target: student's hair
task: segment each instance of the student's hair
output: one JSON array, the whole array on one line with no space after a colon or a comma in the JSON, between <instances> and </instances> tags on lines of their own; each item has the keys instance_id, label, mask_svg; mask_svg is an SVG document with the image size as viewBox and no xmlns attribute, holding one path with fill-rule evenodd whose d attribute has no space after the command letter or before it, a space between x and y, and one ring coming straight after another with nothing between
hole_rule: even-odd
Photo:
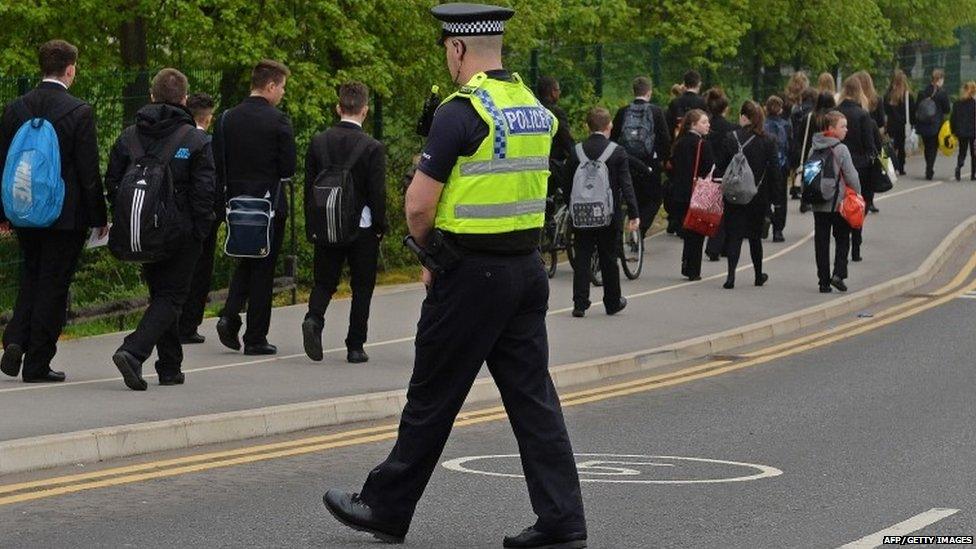
<instances>
[{"instance_id":1,"label":"student's hair","mask_svg":"<svg viewBox=\"0 0 976 549\"><path fill-rule=\"evenodd\" d=\"M878 106L880 99L876 91L871 75L866 71L862 70L857 72L852 75L860 81L862 88L862 90L868 102L868 107L864 107L870 111L874 111Z\"/></svg>"},{"instance_id":2,"label":"student's hair","mask_svg":"<svg viewBox=\"0 0 976 549\"><path fill-rule=\"evenodd\" d=\"M857 103L864 109L869 110L870 106L868 99L864 92L860 78L853 74L844 80L840 97L840 101L851 100Z\"/></svg>"},{"instance_id":3,"label":"student's hair","mask_svg":"<svg viewBox=\"0 0 976 549\"><path fill-rule=\"evenodd\" d=\"M343 84L339 87L338 94L339 107L342 112L348 114L358 114L369 104L369 89L365 84L355 81L351 81Z\"/></svg>"},{"instance_id":4,"label":"student's hair","mask_svg":"<svg viewBox=\"0 0 976 549\"><path fill-rule=\"evenodd\" d=\"M802 102L802 94L809 86L809 79L806 73L802 71L796 71L791 77L784 91L784 98L791 104L798 104Z\"/></svg>"},{"instance_id":5,"label":"student's hair","mask_svg":"<svg viewBox=\"0 0 976 549\"><path fill-rule=\"evenodd\" d=\"M554 77L548 76L543 76L539 78L536 87L536 94L538 98L543 101L548 101L551 97L552 93L559 87L559 82Z\"/></svg>"},{"instance_id":6,"label":"student's hair","mask_svg":"<svg viewBox=\"0 0 976 549\"><path fill-rule=\"evenodd\" d=\"M960 100L971 100L976 98L976 81L967 81L963 86L960 93Z\"/></svg>"},{"instance_id":7,"label":"student's hair","mask_svg":"<svg viewBox=\"0 0 976 549\"><path fill-rule=\"evenodd\" d=\"M825 92L836 93L836 85L835 80L832 74L828 72L824 72L819 75L817 82L817 90L822 93Z\"/></svg>"},{"instance_id":8,"label":"student's hair","mask_svg":"<svg viewBox=\"0 0 976 549\"><path fill-rule=\"evenodd\" d=\"M765 134L764 129L765 115L762 107L756 102L751 100L747 100L742 105L740 109L740 115L745 116L750 122L751 129L755 134L761 136Z\"/></svg>"},{"instance_id":9,"label":"student's hair","mask_svg":"<svg viewBox=\"0 0 976 549\"><path fill-rule=\"evenodd\" d=\"M78 48L64 40L55 39L42 44L39 49L39 65L43 76L50 76L59 77L64 75L68 66L76 64L78 57Z\"/></svg>"},{"instance_id":10,"label":"student's hair","mask_svg":"<svg viewBox=\"0 0 976 549\"><path fill-rule=\"evenodd\" d=\"M911 84L905 72L900 69L896 69L893 74L891 84L887 96L887 102L891 105L901 105L905 100L905 94L911 92Z\"/></svg>"},{"instance_id":11,"label":"student's hair","mask_svg":"<svg viewBox=\"0 0 976 549\"><path fill-rule=\"evenodd\" d=\"M209 94L203 93L195 93L188 96L186 104L187 108L195 119L199 119L209 114L214 110L215 104L214 100Z\"/></svg>"},{"instance_id":12,"label":"student's hair","mask_svg":"<svg viewBox=\"0 0 976 549\"><path fill-rule=\"evenodd\" d=\"M826 115L830 112L835 110L836 104L834 94L830 92L825 92L818 95L814 111L814 117L813 122L816 128L822 131L825 129L826 119Z\"/></svg>"},{"instance_id":13,"label":"student's hair","mask_svg":"<svg viewBox=\"0 0 976 549\"><path fill-rule=\"evenodd\" d=\"M937 68L932 71L931 80L933 84L940 80L945 78L945 72L942 68Z\"/></svg>"},{"instance_id":14,"label":"student's hair","mask_svg":"<svg viewBox=\"0 0 976 549\"><path fill-rule=\"evenodd\" d=\"M173 68L163 68L154 77L151 84L150 92L155 102L160 103L167 103L177 105L182 103L188 92L188 81L186 76L178 70Z\"/></svg>"},{"instance_id":15,"label":"student's hair","mask_svg":"<svg viewBox=\"0 0 976 549\"><path fill-rule=\"evenodd\" d=\"M251 90L258 90L263 89L271 83L281 84L291 73L288 67L280 62L268 59L265 59L258 62L252 70L251 79Z\"/></svg>"},{"instance_id":16,"label":"student's hair","mask_svg":"<svg viewBox=\"0 0 976 549\"><path fill-rule=\"evenodd\" d=\"M801 94L801 102L808 102L815 105L816 101L818 97L819 93L815 88L811 87L806 87Z\"/></svg>"},{"instance_id":17,"label":"student's hair","mask_svg":"<svg viewBox=\"0 0 976 549\"><path fill-rule=\"evenodd\" d=\"M675 144L682 137L691 131L691 128L703 118L708 118L708 114L704 111L700 109L692 109L687 111L682 119L678 134L675 140Z\"/></svg>"},{"instance_id":18,"label":"student's hair","mask_svg":"<svg viewBox=\"0 0 976 549\"><path fill-rule=\"evenodd\" d=\"M716 86L709 89L705 94L705 101L709 112L712 117L716 117L723 116L729 105L729 100L726 94L722 88Z\"/></svg>"},{"instance_id":19,"label":"student's hair","mask_svg":"<svg viewBox=\"0 0 976 549\"><path fill-rule=\"evenodd\" d=\"M633 93L635 97L639 97L651 94L652 90L652 83L650 78L645 76L638 76L633 80L632 87Z\"/></svg>"},{"instance_id":20,"label":"student's hair","mask_svg":"<svg viewBox=\"0 0 976 549\"><path fill-rule=\"evenodd\" d=\"M765 102L765 107L767 115L771 116L778 116L782 115L784 108L784 103L783 99L776 95L770 95Z\"/></svg>"},{"instance_id":21,"label":"student's hair","mask_svg":"<svg viewBox=\"0 0 976 549\"><path fill-rule=\"evenodd\" d=\"M832 110L823 115L823 124L820 130L825 131L836 126L841 119L846 119L845 115L841 112L837 110Z\"/></svg>"},{"instance_id":22,"label":"student's hair","mask_svg":"<svg viewBox=\"0 0 976 549\"><path fill-rule=\"evenodd\" d=\"M586 123L590 131L593 132L604 131L609 127L612 121L611 115L607 109L602 107L593 107L587 114L586 119Z\"/></svg>"},{"instance_id":23,"label":"student's hair","mask_svg":"<svg viewBox=\"0 0 976 549\"><path fill-rule=\"evenodd\" d=\"M669 91L671 98L675 98L681 95L684 91L684 87L682 83L673 84Z\"/></svg>"},{"instance_id":24,"label":"student's hair","mask_svg":"<svg viewBox=\"0 0 976 549\"><path fill-rule=\"evenodd\" d=\"M686 90L697 87L701 84L701 78L700 74L696 71L692 69L687 71L683 76L683 82Z\"/></svg>"}]
</instances>

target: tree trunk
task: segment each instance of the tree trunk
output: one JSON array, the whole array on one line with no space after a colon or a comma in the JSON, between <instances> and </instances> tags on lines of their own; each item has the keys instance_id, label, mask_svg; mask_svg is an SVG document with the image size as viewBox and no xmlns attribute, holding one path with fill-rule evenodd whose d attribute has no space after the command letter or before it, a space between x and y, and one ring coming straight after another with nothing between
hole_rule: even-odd
<instances>
[{"instance_id":1,"label":"tree trunk","mask_svg":"<svg viewBox=\"0 0 976 549\"><path fill-rule=\"evenodd\" d=\"M138 16L133 19L122 23L120 27L119 38L121 59L123 67L126 72L124 76L125 82L122 92L123 108L123 127L134 123L136 111L150 101L149 90L150 85L148 70L148 52L146 28L144 18Z\"/></svg>"}]
</instances>

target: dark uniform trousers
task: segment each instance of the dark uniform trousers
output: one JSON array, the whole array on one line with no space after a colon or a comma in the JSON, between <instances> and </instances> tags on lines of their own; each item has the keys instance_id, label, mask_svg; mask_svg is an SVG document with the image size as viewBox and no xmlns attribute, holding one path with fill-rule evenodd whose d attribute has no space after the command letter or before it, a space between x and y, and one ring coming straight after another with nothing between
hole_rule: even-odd
<instances>
[{"instance_id":1,"label":"dark uniform trousers","mask_svg":"<svg viewBox=\"0 0 976 549\"><path fill-rule=\"evenodd\" d=\"M247 324L243 339L245 345L265 344L270 327L274 278L277 259L282 246L286 227L286 216L275 217L272 233L272 246L268 256L260 259L239 259L228 289L228 296L220 316L230 318L232 322L240 322L240 313L247 304Z\"/></svg>"},{"instance_id":2,"label":"dark uniform trousers","mask_svg":"<svg viewBox=\"0 0 976 549\"><path fill-rule=\"evenodd\" d=\"M701 276L701 270L703 250L705 242L705 236L693 231L686 230L679 224L679 229L678 234L683 238L683 245L681 265L681 271L682 275L690 277L696 277ZM675 202L673 208L677 219L683 220L690 206L690 203L684 202ZM724 235L721 246L724 247Z\"/></svg>"},{"instance_id":3,"label":"dark uniform trousers","mask_svg":"<svg viewBox=\"0 0 976 549\"><path fill-rule=\"evenodd\" d=\"M825 286L829 284L832 274L842 279L846 279L848 275L848 255L850 244L851 228L838 212L814 212L815 228L815 250L819 284ZM830 249L831 231L836 245L833 272L831 274Z\"/></svg>"},{"instance_id":4,"label":"dark uniform trousers","mask_svg":"<svg viewBox=\"0 0 976 549\"><path fill-rule=\"evenodd\" d=\"M143 265L143 275L149 291L149 305L135 331L126 337L120 348L130 353L141 361L145 361L151 354L154 346L157 352L156 372L162 375L174 375L180 372L183 358L182 346L179 340L179 317L183 308L197 261L201 251L201 241L189 237L181 248L170 257L162 261Z\"/></svg>"},{"instance_id":5,"label":"dark uniform trousers","mask_svg":"<svg viewBox=\"0 0 976 549\"><path fill-rule=\"evenodd\" d=\"M591 304L590 299L591 273L592 263L590 259L596 250L599 258L599 264L603 278L603 301L606 308L614 310L619 308L621 294L620 275L618 265L618 255L621 245L622 227L615 223L608 227L599 229L573 229L574 262L573 269L573 295L574 309L587 310Z\"/></svg>"},{"instance_id":6,"label":"dark uniform trousers","mask_svg":"<svg viewBox=\"0 0 976 549\"><path fill-rule=\"evenodd\" d=\"M18 344L25 352L22 374L24 378L41 377L50 370L50 363L56 353L56 344L65 324L68 301L68 291L79 261L87 236L87 231L62 231L46 229L16 229L22 260L18 294L10 321L3 334L3 345Z\"/></svg>"},{"instance_id":7,"label":"dark uniform trousers","mask_svg":"<svg viewBox=\"0 0 976 549\"><path fill-rule=\"evenodd\" d=\"M378 254L380 241L372 229L360 229L357 237L348 246L316 246L314 250L313 266L314 270L314 284L309 301L309 309L308 316L323 324L326 310L338 286L343 265L348 262L349 266L352 297L349 328L345 342L348 350L362 350L367 338L368 321L371 301L376 281Z\"/></svg>"},{"instance_id":8,"label":"dark uniform trousers","mask_svg":"<svg viewBox=\"0 0 976 549\"><path fill-rule=\"evenodd\" d=\"M856 168L862 189L862 194L868 206L873 204L874 191L873 193L872 171L871 167ZM859 256L861 247L863 240L863 229L853 229L849 228L850 236L850 248L853 255Z\"/></svg>"},{"instance_id":9,"label":"dark uniform trousers","mask_svg":"<svg viewBox=\"0 0 976 549\"><path fill-rule=\"evenodd\" d=\"M787 219L788 203L788 196L787 187L789 179L789 167L782 167L780 174L780 184L773 189L772 206L773 206L771 220L772 230L776 232L782 232L785 227Z\"/></svg>"},{"instance_id":10,"label":"dark uniform trousers","mask_svg":"<svg viewBox=\"0 0 976 549\"><path fill-rule=\"evenodd\" d=\"M538 518L536 525L542 531L557 533L586 530L577 469L556 391L549 375L546 318L549 291L548 280L538 253L515 256L468 255L455 270L438 276L423 303L415 345L416 359L395 445L388 458L369 474L360 496L383 518L408 527L417 503L441 455L455 419L483 363L487 365L500 393L519 447L532 507Z\"/></svg>"},{"instance_id":11,"label":"dark uniform trousers","mask_svg":"<svg viewBox=\"0 0 976 549\"><path fill-rule=\"evenodd\" d=\"M210 232L202 243L202 249L195 268L187 297L179 320L179 332L181 336L185 336L194 334L202 322L207 301L212 284L217 238L220 221L214 221Z\"/></svg>"}]
</instances>

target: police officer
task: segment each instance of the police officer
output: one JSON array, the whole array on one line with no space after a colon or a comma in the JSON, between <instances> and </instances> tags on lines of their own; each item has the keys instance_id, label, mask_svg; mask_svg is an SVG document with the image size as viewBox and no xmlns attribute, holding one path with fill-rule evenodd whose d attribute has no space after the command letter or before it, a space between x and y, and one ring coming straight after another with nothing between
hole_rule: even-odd
<instances>
[{"instance_id":1,"label":"police officer","mask_svg":"<svg viewBox=\"0 0 976 549\"><path fill-rule=\"evenodd\" d=\"M431 10L443 26L442 42L452 79L463 86L437 109L418 171L406 195L408 227L417 244L433 255L440 272L423 271L428 290L418 325L415 365L399 427L399 437L388 458L372 470L359 494L329 490L323 498L327 508L341 523L391 543L403 542L417 503L441 455L455 419L482 365L486 363L499 389L519 446L532 506L538 518L534 525L504 540L504 547L586 547L586 528L578 476L558 397L548 372L548 349L545 320L549 285L537 249L543 223L551 141L557 124L517 76L502 69L501 55L503 27L515 12L502 7L468 4L444 4Z\"/></svg>"}]
</instances>

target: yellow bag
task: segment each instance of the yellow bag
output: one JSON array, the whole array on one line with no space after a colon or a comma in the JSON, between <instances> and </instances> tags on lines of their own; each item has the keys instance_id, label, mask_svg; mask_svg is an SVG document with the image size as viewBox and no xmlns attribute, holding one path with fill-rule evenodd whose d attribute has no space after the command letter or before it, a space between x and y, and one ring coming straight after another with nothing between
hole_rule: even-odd
<instances>
[{"instance_id":1,"label":"yellow bag","mask_svg":"<svg viewBox=\"0 0 976 549\"><path fill-rule=\"evenodd\" d=\"M950 122L946 119L941 128L939 134L939 149L942 154L946 156L952 156L958 147L958 140L956 136L951 133Z\"/></svg>"}]
</instances>

